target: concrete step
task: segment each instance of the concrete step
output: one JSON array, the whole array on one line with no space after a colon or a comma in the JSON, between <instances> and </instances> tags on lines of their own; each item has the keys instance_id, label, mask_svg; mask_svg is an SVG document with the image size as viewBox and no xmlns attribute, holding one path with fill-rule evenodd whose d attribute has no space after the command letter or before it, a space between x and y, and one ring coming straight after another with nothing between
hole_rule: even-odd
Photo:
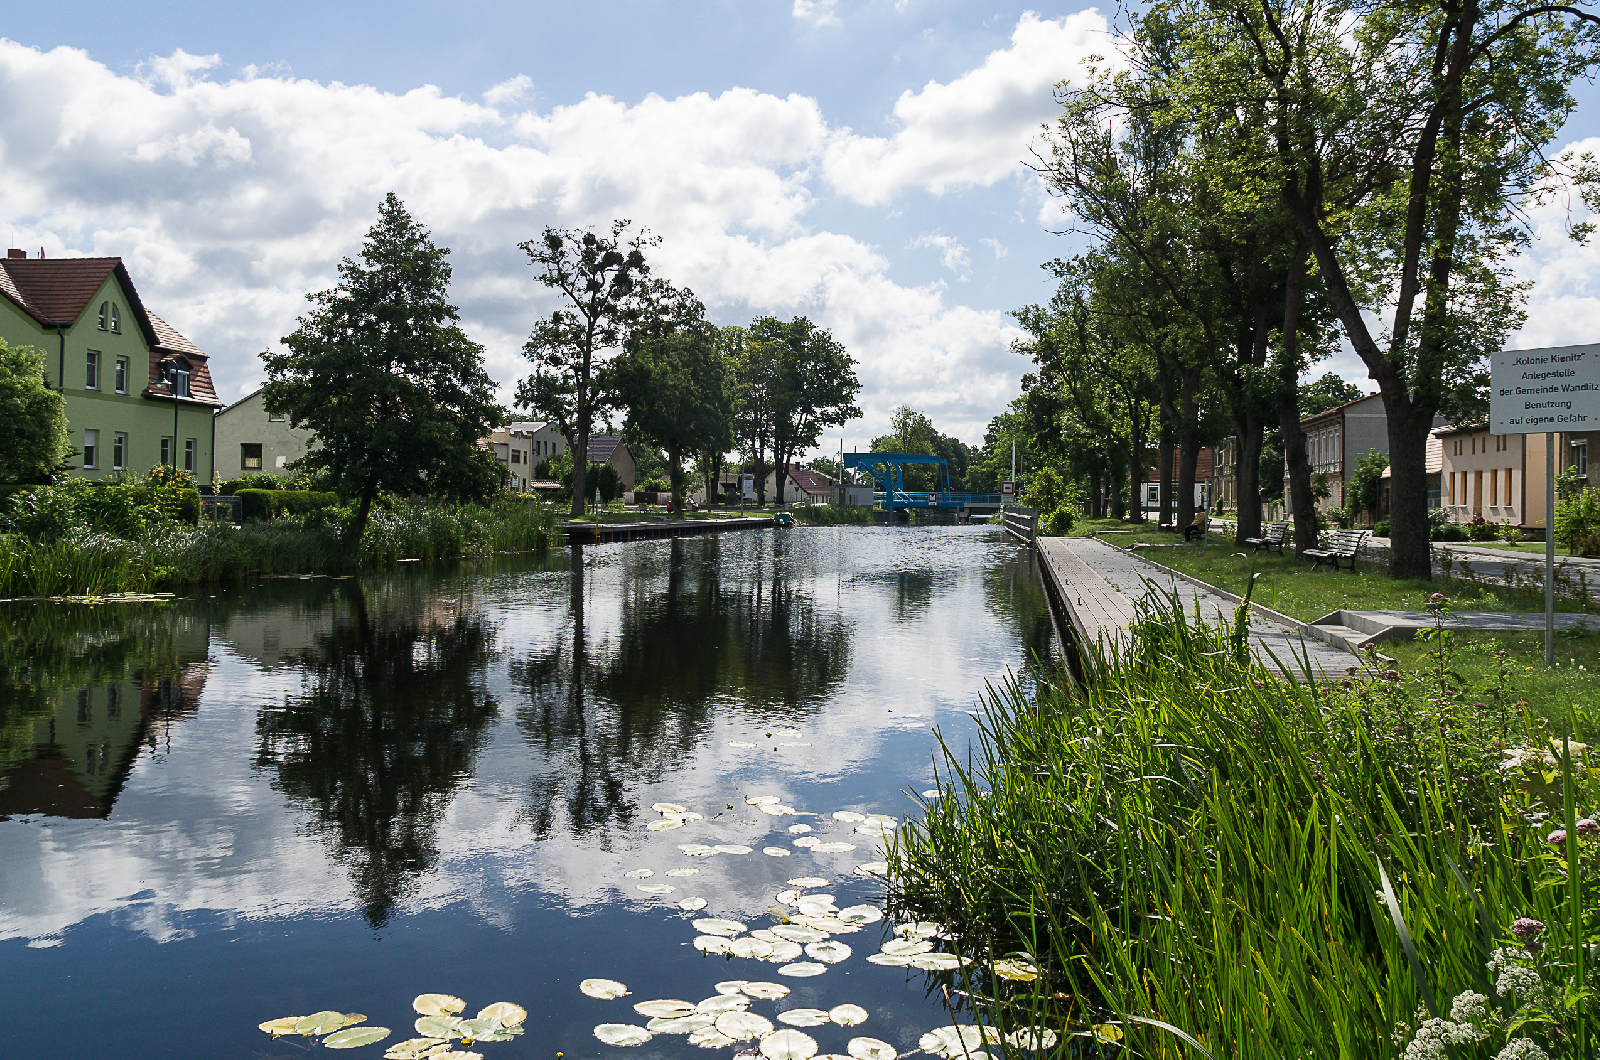
<instances>
[{"instance_id":1,"label":"concrete step","mask_svg":"<svg viewBox=\"0 0 1600 1060\"><path fill-rule=\"evenodd\" d=\"M1360 652L1373 638L1373 634L1344 625L1316 623L1309 627L1315 636L1329 644L1353 652Z\"/></svg>"}]
</instances>

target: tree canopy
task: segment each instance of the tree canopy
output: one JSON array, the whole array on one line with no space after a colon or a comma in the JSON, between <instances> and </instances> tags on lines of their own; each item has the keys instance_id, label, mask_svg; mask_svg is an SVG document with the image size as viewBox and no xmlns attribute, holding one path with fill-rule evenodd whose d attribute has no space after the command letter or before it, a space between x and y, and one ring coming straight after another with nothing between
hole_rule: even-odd
<instances>
[{"instance_id":1,"label":"tree canopy","mask_svg":"<svg viewBox=\"0 0 1600 1060\"><path fill-rule=\"evenodd\" d=\"M0 338L0 483L43 484L50 481L71 451L66 424L65 403L61 394L48 386L45 380L43 354L33 347L9 345Z\"/></svg>"}]
</instances>

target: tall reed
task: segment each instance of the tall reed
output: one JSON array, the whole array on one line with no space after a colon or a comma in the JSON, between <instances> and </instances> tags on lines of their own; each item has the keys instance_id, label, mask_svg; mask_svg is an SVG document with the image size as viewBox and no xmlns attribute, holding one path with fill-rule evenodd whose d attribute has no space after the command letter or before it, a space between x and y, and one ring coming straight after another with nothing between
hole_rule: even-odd
<instances>
[{"instance_id":1,"label":"tall reed","mask_svg":"<svg viewBox=\"0 0 1600 1060\"><path fill-rule=\"evenodd\" d=\"M1062 1052L1117 1048L1146 1056L1359 1057L1395 1055L1426 1029L1416 1016L1446 1021L1453 998L1472 988L1495 999L1487 965L1499 950L1521 944L1510 928L1520 916L1544 921L1549 952L1576 952L1593 937L1593 924L1572 926L1562 886L1552 885L1542 822L1551 815L1549 769L1502 768L1508 746L1543 748L1548 737L1508 700L1471 703L1444 679L1370 668L1340 680L1285 679L1236 649L1241 631L1190 618L1173 599L1147 606L1126 647L1096 646L1083 652L1083 681L1061 675L1033 693L1012 682L987 696L976 742L961 750L942 744L940 796L900 830L890 850L890 902L899 915L942 921L972 965L954 977L955 996L1003 1033L1054 1031ZM1585 770L1573 770L1571 806L1599 806L1595 782ZM1020 953L1038 965L1038 979L996 974L997 959ZM1552 993L1588 980L1554 961ZM1503 1044L1517 1004L1496 1024ZM1553 1051L1561 1034L1540 1038Z\"/></svg>"}]
</instances>

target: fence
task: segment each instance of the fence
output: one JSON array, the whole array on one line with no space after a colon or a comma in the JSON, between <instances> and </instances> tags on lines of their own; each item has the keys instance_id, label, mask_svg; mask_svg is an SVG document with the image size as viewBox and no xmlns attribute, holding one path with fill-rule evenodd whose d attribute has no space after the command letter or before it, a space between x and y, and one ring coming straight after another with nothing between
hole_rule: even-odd
<instances>
[{"instance_id":1,"label":"fence","mask_svg":"<svg viewBox=\"0 0 1600 1060\"><path fill-rule=\"evenodd\" d=\"M1011 507L1004 510L1004 529L1005 533L1025 543L1032 543L1036 535L1038 514L1036 509L1017 507Z\"/></svg>"}]
</instances>

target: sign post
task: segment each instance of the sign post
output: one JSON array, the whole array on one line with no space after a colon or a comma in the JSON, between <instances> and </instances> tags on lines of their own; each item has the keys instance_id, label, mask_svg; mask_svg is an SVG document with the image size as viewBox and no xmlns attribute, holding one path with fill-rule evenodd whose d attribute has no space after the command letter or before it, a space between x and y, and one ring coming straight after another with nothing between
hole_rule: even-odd
<instances>
[{"instance_id":1,"label":"sign post","mask_svg":"<svg viewBox=\"0 0 1600 1060\"><path fill-rule=\"evenodd\" d=\"M1548 669L1554 663L1554 584L1556 433L1562 431L1590 431L1600 424L1600 344L1498 352L1491 359L1490 429L1493 433L1546 434L1545 662Z\"/></svg>"}]
</instances>

